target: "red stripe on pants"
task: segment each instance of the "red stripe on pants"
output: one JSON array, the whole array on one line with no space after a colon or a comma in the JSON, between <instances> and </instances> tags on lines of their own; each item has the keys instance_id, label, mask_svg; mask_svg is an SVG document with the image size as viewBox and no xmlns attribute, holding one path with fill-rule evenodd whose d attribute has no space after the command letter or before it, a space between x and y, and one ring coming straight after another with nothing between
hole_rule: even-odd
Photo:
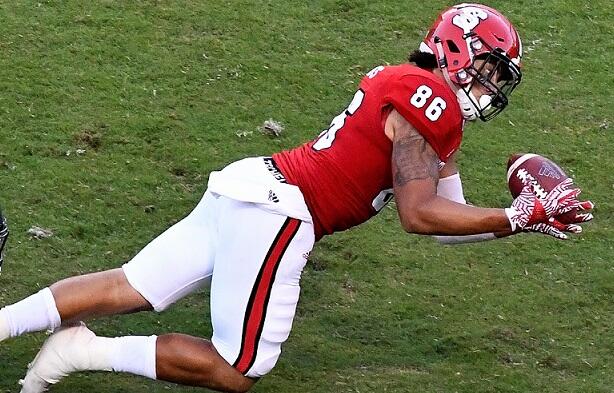
<instances>
[{"instance_id":1,"label":"red stripe on pants","mask_svg":"<svg viewBox=\"0 0 614 393\"><path fill-rule=\"evenodd\" d=\"M238 357L233 366L240 372L244 374L249 370L255 361L258 345L264 324L269 298L277 270L285 252L290 243L298 231L301 221L293 218L287 218L269 250L253 287L249 302L246 309L246 316L244 322L242 344Z\"/></svg>"}]
</instances>

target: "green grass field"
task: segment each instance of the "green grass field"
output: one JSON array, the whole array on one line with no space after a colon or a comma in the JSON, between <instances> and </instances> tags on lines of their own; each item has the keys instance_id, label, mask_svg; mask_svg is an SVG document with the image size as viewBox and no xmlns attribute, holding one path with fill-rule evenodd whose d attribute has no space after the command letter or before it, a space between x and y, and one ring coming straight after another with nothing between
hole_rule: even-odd
<instances>
[{"instance_id":1,"label":"green grass field","mask_svg":"<svg viewBox=\"0 0 614 393\"><path fill-rule=\"evenodd\" d=\"M66 276L118 267L155 236L190 211L203 193L209 172L243 156L269 154L313 138L348 103L362 75L378 64L401 62L417 46L435 16L449 2L340 0L294 1L0 1L0 201L12 228L0 285L0 305L12 303ZM511 201L505 183L505 163L512 152L539 152L559 162L597 205L595 218L582 235L564 243L533 234L477 245L444 247L425 237L403 234L393 204L364 226L323 240L315 249L303 279L303 292L294 328L276 369L254 387L253 392L498 392L614 392L614 202L614 150L613 125L614 6L610 0L579 2L569 0L529 1L488 1L515 22L525 43L524 82L514 94L510 108L492 122L467 127L460 162L467 197L473 204L505 208ZM149 313L92 321L93 330L105 335L158 334L174 331L209 337L208 294L199 292L162 314ZM52 392L134 392L197 391L129 376L92 373L72 376L55 387ZM0 343L0 392L12 392L46 336L39 333ZM279 139L263 135L256 129L269 117L283 123L286 129ZM32 240L26 233L34 224L54 231L53 238Z\"/></svg>"}]
</instances>

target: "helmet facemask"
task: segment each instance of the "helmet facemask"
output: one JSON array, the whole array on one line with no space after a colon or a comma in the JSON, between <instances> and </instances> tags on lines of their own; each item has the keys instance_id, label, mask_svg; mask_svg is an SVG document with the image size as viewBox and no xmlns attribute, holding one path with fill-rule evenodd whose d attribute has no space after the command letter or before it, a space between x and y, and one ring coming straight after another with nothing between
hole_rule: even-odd
<instances>
[{"instance_id":1,"label":"helmet facemask","mask_svg":"<svg viewBox=\"0 0 614 393\"><path fill-rule=\"evenodd\" d=\"M484 121L488 121L500 113L508 104L508 98L512 92L521 81L521 72L518 66L507 56L498 47L476 57L471 65L465 69L470 78L470 82L459 89L464 93L475 110L477 117ZM474 93L475 89L483 94L478 100Z\"/></svg>"},{"instance_id":2,"label":"helmet facemask","mask_svg":"<svg viewBox=\"0 0 614 393\"><path fill-rule=\"evenodd\" d=\"M510 22L496 10L485 5L462 3L448 8L440 14L430 29L420 47L420 51L431 53L435 55L440 69L447 83L456 94L463 118L467 120L475 120L479 118L484 121L490 120L507 107L509 96L521 80L520 64L522 55L522 44L517 32Z\"/></svg>"}]
</instances>

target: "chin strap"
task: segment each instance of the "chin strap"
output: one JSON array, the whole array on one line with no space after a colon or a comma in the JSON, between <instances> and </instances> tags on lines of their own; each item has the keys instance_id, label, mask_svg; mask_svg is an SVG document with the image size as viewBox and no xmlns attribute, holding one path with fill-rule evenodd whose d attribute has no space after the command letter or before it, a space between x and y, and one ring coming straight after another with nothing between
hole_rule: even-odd
<instances>
[{"instance_id":1,"label":"chin strap","mask_svg":"<svg viewBox=\"0 0 614 393\"><path fill-rule=\"evenodd\" d=\"M442 43L440 37L434 37L434 41L436 46L437 52L437 59L438 65L443 74L444 78L448 84L451 89L455 92L459 90L456 86L451 80L448 73L447 66L447 60L445 56Z\"/></svg>"},{"instance_id":2,"label":"chin strap","mask_svg":"<svg viewBox=\"0 0 614 393\"><path fill-rule=\"evenodd\" d=\"M478 113L474 105L471 100L477 101L471 92L467 93L463 88L456 90L456 95L462 114L463 118L467 121L475 121L478 117Z\"/></svg>"},{"instance_id":3,"label":"chin strap","mask_svg":"<svg viewBox=\"0 0 614 393\"><path fill-rule=\"evenodd\" d=\"M457 87L455 83L451 81L447 68L447 60L445 56L442 43L440 37L434 37L434 41L437 49L437 59L438 65L448 85L456 95L461 111L463 118L467 121L475 121L478 117L478 113L472 102L472 101L478 103L478 101L469 90L469 93L462 88ZM481 107L483 107L481 101L484 96L482 96L479 103Z\"/></svg>"}]
</instances>

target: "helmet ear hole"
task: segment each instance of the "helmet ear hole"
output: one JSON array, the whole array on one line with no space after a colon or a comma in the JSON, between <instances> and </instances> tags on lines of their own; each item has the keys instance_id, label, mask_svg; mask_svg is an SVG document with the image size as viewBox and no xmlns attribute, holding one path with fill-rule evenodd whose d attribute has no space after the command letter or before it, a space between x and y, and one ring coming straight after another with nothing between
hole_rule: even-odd
<instances>
[{"instance_id":1,"label":"helmet ear hole","mask_svg":"<svg viewBox=\"0 0 614 393\"><path fill-rule=\"evenodd\" d=\"M450 40L447 40L446 43L450 52L455 53L460 53L460 50L454 41Z\"/></svg>"}]
</instances>

